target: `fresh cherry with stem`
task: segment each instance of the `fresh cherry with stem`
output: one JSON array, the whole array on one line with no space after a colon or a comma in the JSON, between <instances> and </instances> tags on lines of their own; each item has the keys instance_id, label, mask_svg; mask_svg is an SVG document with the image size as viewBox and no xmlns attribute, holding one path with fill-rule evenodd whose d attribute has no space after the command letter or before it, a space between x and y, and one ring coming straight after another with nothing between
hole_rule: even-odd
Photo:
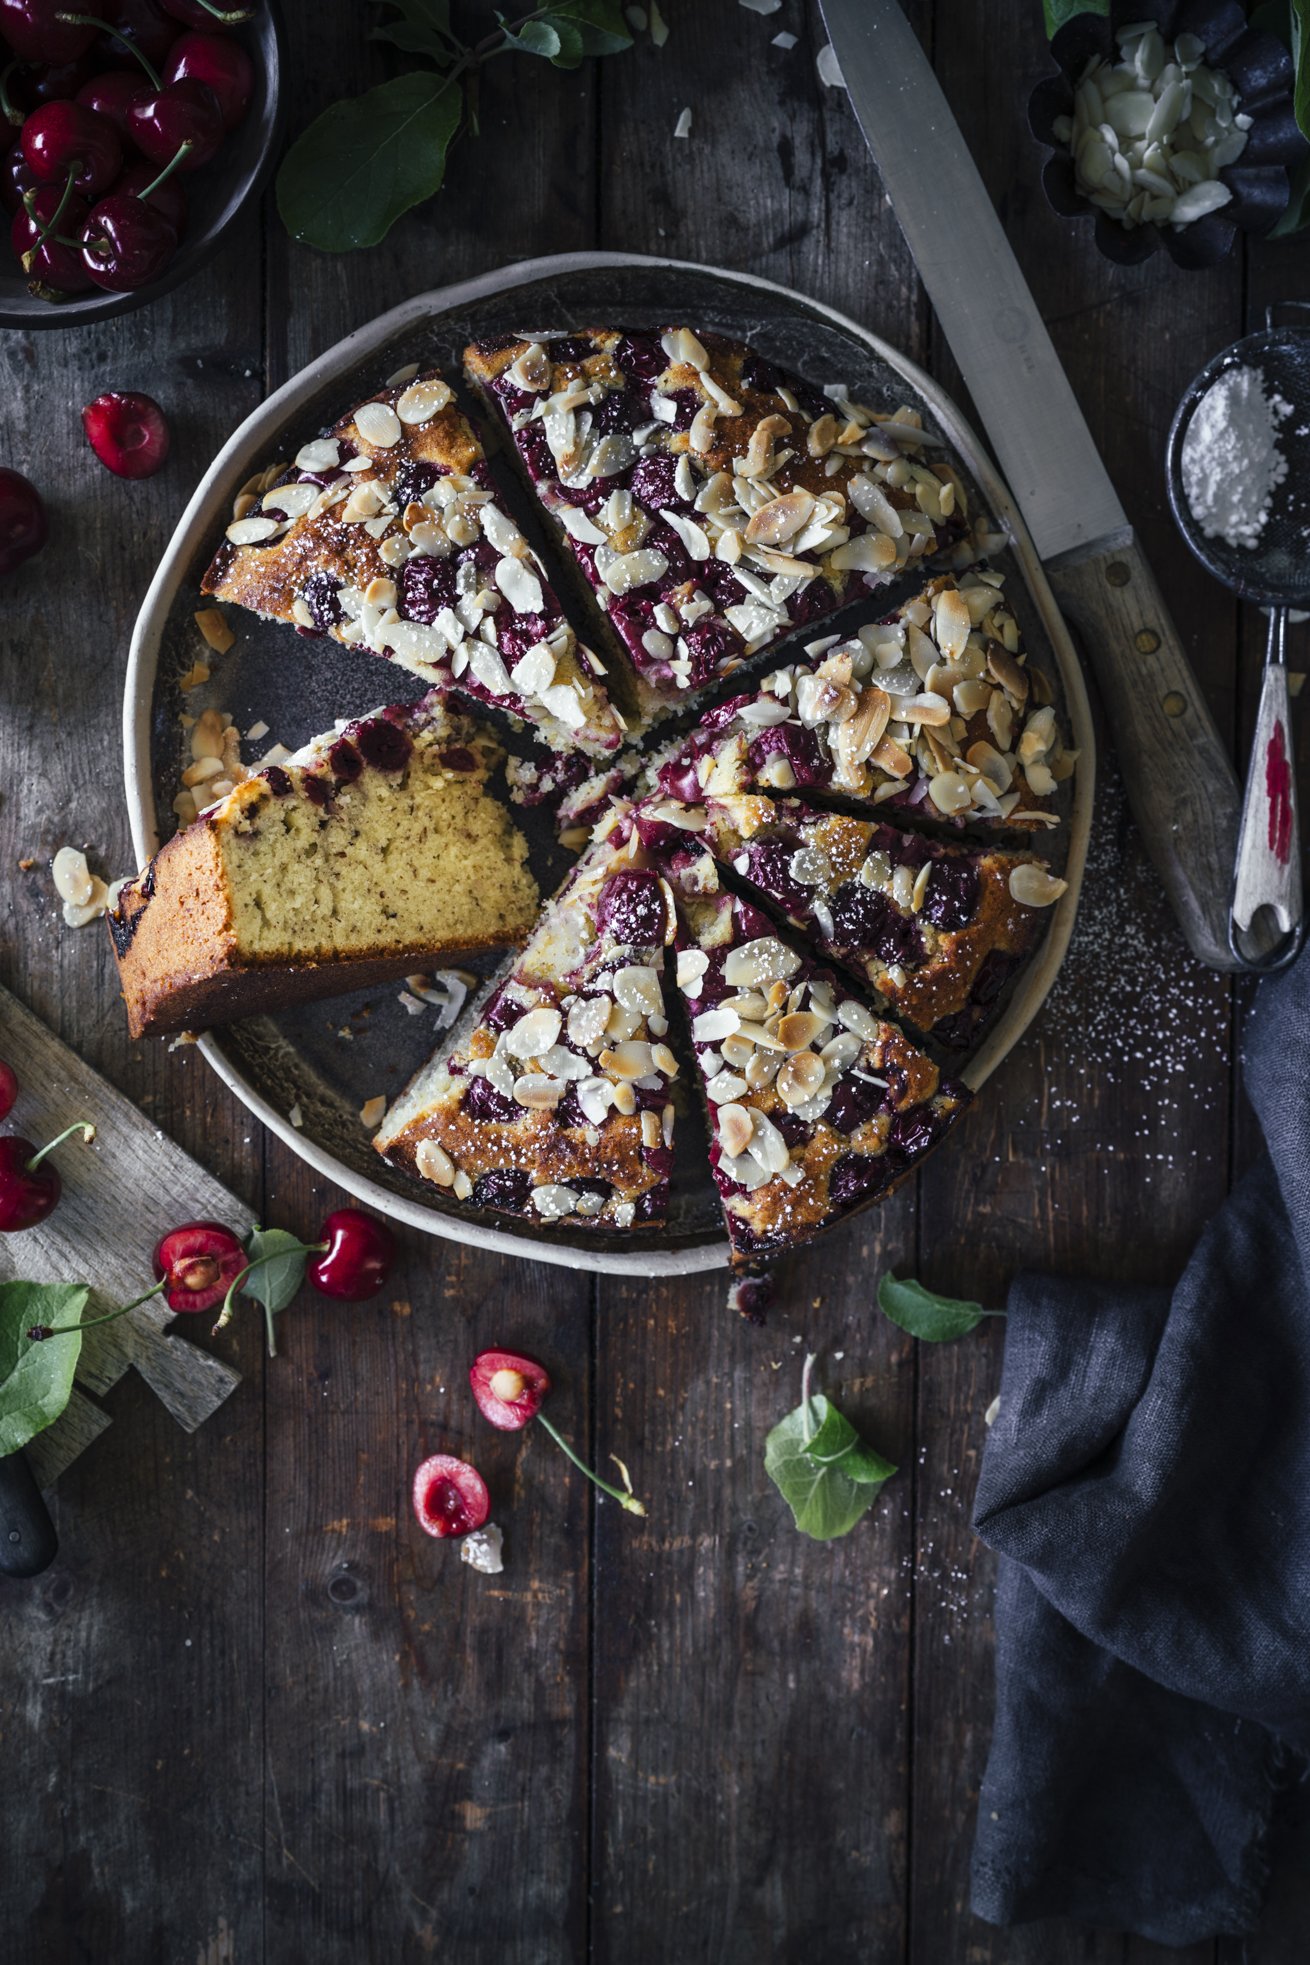
<instances>
[{"instance_id":1,"label":"fresh cherry with stem","mask_svg":"<svg viewBox=\"0 0 1310 1965\"><path fill-rule=\"evenodd\" d=\"M18 472L7 468L0 468L0 578L9 573L44 547L48 534L48 526L43 502L35 486Z\"/></svg>"},{"instance_id":2,"label":"fresh cherry with stem","mask_svg":"<svg viewBox=\"0 0 1310 1965\"><path fill-rule=\"evenodd\" d=\"M321 1293L345 1301L365 1301L378 1293L384 1286L394 1261L395 1247L391 1231L378 1219L357 1209L343 1208L333 1212L322 1223L320 1252L307 1268L309 1282Z\"/></svg>"},{"instance_id":3,"label":"fresh cherry with stem","mask_svg":"<svg viewBox=\"0 0 1310 1965\"><path fill-rule=\"evenodd\" d=\"M540 1408L550 1389L550 1378L544 1367L526 1355L494 1349L479 1353L470 1369L470 1384L482 1415L501 1431L522 1430L535 1418L570 1460L600 1491L617 1501L627 1512L645 1517L646 1508L632 1492L623 1463L615 1457L626 1486L620 1490L589 1469Z\"/></svg>"},{"instance_id":4,"label":"fresh cherry with stem","mask_svg":"<svg viewBox=\"0 0 1310 1965\"><path fill-rule=\"evenodd\" d=\"M122 141L131 141L128 117L131 108L145 99L151 93L149 82L137 71L119 68L107 70L93 77L76 92L75 101L111 123Z\"/></svg>"},{"instance_id":5,"label":"fresh cherry with stem","mask_svg":"<svg viewBox=\"0 0 1310 1965\"><path fill-rule=\"evenodd\" d=\"M174 255L178 239L172 227L160 211L133 194L111 194L93 207L81 234L82 263L93 284L114 292L134 292L158 279Z\"/></svg>"},{"instance_id":6,"label":"fresh cherry with stem","mask_svg":"<svg viewBox=\"0 0 1310 1965\"><path fill-rule=\"evenodd\" d=\"M69 197L59 186L46 183L25 194L21 210L15 214L11 227L11 245L33 285L62 294L82 291L92 284L74 240L54 230L57 213L62 223L81 227L88 211L84 200Z\"/></svg>"},{"instance_id":7,"label":"fresh cherry with stem","mask_svg":"<svg viewBox=\"0 0 1310 1965\"><path fill-rule=\"evenodd\" d=\"M146 97L129 111L129 128L133 142L144 155L158 162L167 162L183 148L183 160L178 167L187 172L199 169L217 153L224 135L224 120L218 97L208 85L198 80L184 79L165 85Z\"/></svg>"},{"instance_id":8,"label":"fresh cherry with stem","mask_svg":"<svg viewBox=\"0 0 1310 1965\"><path fill-rule=\"evenodd\" d=\"M142 158L127 165L121 177L113 188L115 193L140 197L160 212L180 240L185 229L187 214L187 200L185 191L175 175L157 172L154 166Z\"/></svg>"},{"instance_id":9,"label":"fresh cherry with stem","mask_svg":"<svg viewBox=\"0 0 1310 1965\"><path fill-rule=\"evenodd\" d=\"M122 146L117 132L109 119L75 101L49 101L33 111L23 124L21 140L26 161L39 183L62 183L71 178L72 188L92 198L106 189L118 175L123 164Z\"/></svg>"},{"instance_id":10,"label":"fresh cherry with stem","mask_svg":"<svg viewBox=\"0 0 1310 1965\"><path fill-rule=\"evenodd\" d=\"M420 1525L428 1534L441 1539L463 1536L483 1526L490 1514L490 1498L485 1482L471 1465L450 1455L436 1455L424 1460L414 1475L412 1493L414 1510Z\"/></svg>"},{"instance_id":11,"label":"fresh cherry with stem","mask_svg":"<svg viewBox=\"0 0 1310 1965\"><path fill-rule=\"evenodd\" d=\"M165 82L196 81L207 86L218 101L225 131L230 132L244 118L254 87L254 67L248 54L238 41L212 33L192 32L181 35L170 51L163 71Z\"/></svg>"},{"instance_id":12,"label":"fresh cherry with stem","mask_svg":"<svg viewBox=\"0 0 1310 1965\"><path fill-rule=\"evenodd\" d=\"M80 1132L87 1143L95 1138L95 1126L85 1122L75 1122L39 1150L31 1141L14 1136L0 1137L0 1233L18 1232L37 1225L51 1214L57 1205L63 1190L58 1170L47 1161L47 1156L74 1133Z\"/></svg>"},{"instance_id":13,"label":"fresh cherry with stem","mask_svg":"<svg viewBox=\"0 0 1310 1965\"><path fill-rule=\"evenodd\" d=\"M0 0L0 37L20 60L39 63L58 64L75 60L89 50L95 38L95 27L65 18L51 7L48 0Z\"/></svg>"}]
</instances>

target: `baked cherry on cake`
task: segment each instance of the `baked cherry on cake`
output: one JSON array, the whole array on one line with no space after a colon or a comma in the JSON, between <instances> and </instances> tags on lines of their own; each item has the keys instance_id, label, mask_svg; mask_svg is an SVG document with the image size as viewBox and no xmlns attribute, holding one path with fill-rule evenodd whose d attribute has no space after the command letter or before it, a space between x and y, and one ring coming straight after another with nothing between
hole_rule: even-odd
<instances>
[{"instance_id":1,"label":"baked cherry on cake","mask_svg":"<svg viewBox=\"0 0 1310 1965\"><path fill-rule=\"evenodd\" d=\"M682 801L746 791L816 790L937 820L991 824L1028 830L1058 825L1051 797L1075 769L1076 753L1065 748L1047 678L1028 664L1015 618L1003 599L1001 575L981 569L935 578L893 614L845 641L818 643L805 657L765 675L754 689L712 706L689 737L669 747L648 769L647 781Z\"/></svg>"},{"instance_id":2,"label":"baked cherry on cake","mask_svg":"<svg viewBox=\"0 0 1310 1965\"><path fill-rule=\"evenodd\" d=\"M531 342L513 337L473 344L464 357L468 380L498 405L543 507L562 531L633 665L643 716L653 720L797 627L823 618L917 562L958 547L969 531L966 494L941 444L911 408L882 412L848 402L840 390L824 394L723 335L676 327L664 331L597 329Z\"/></svg>"},{"instance_id":3,"label":"baked cherry on cake","mask_svg":"<svg viewBox=\"0 0 1310 1965\"><path fill-rule=\"evenodd\" d=\"M714 861L685 834L665 857L677 904L677 982L684 998L712 1131L711 1160L735 1260L747 1264L804 1243L840 1217L889 1193L942 1137L970 1097L965 1088L942 1082L937 1067L896 1025L881 1019L830 973L802 955L760 908L721 887Z\"/></svg>"},{"instance_id":4,"label":"baked cherry on cake","mask_svg":"<svg viewBox=\"0 0 1310 1965\"><path fill-rule=\"evenodd\" d=\"M480 443L439 373L432 370L392 383L300 449L290 467L271 466L240 494L226 536L202 582L205 593L388 658L438 687L456 686L464 696L537 726L548 745L607 754L622 742L622 725L605 692L603 664L576 639L544 570L501 503Z\"/></svg>"},{"instance_id":5,"label":"baked cherry on cake","mask_svg":"<svg viewBox=\"0 0 1310 1965\"><path fill-rule=\"evenodd\" d=\"M451 1055L432 1060L394 1103L373 1143L386 1158L476 1206L548 1223L575 1216L590 1227L619 1230L657 1225L665 1219L675 1114L669 1090L678 1073L663 991L665 948L673 933L671 892L619 812L611 832L590 847L552 902L506 978L482 1007L475 1028Z\"/></svg>"},{"instance_id":6,"label":"baked cherry on cake","mask_svg":"<svg viewBox=\"0 0 1310 1965\"><path fill-rule=\"evenodd\" d=\"M540 898L526 863L527 844L486 782L504 756L491 734L469 719L452 715L436 691L415 706L385 708L335 728L236 786L166 844L142 874L124 886L108 921L132 1035L190 1030L381 982L489 950L511 947L530 930Z\"/></svg>"},{"instance_id":7,"label":"baked cherry on cake","mask_svg":"<svg viewBox=\"0 0 1310 1965\"><path fill-rule=\"evenodd\" d=\"M951 1049L974 1042L994 1013L1005 985L1030 954L1042 929L1045 910L1066 890L1039 857L931 839L919 832L812 807L799 799L741 795L688 808L655 797L641 809L647 824L690 824L717 858L763 897L827 959L835 960L869 986L875 1003Z\"/></svg>"}]
</instances>

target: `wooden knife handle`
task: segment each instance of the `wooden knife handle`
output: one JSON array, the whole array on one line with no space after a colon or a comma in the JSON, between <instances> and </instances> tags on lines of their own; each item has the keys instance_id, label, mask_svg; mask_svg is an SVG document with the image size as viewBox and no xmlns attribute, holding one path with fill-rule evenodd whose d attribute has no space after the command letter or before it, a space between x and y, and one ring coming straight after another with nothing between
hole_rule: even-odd
<instances>
[{"instance_id":1,"label":"wooden knife handle","mask_svg":"<svg viewBox=\"0 0 1310 1965\"><path fill-rule=\"evenodd\" d=\"M1103 699L1132 811L1186 940L1199 960L1213 969L1231 971L1243 966L1229 946L1228 923L1240 822L1240 791L1232 762L1210 714L1159 589L1133 534L1127 532L1114 550L1046 569L1057 600L1081 635Z\"/></svg>"}]
</instances>

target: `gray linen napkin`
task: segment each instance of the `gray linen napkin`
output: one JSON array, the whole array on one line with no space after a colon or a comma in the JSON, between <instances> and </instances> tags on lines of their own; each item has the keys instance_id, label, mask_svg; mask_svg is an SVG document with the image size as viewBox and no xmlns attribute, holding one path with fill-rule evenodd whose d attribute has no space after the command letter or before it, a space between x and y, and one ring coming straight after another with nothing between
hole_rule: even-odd
<instances>
[{"instance_id":1,"label":"gray linen napkin","mask_svg":"<svg viewBox=\"0 0 1310 1965\"><path fill-rule=\"evenodd\" d=\"M1000 1411L988 1439L975 1505L976 1530L1001 1556L996 1608L996 1717L974 1844L972 1909L995 1924L1062 1915L1180 1946L1253 1928L1264 1892L1266 1835L1277 1785L1301 1773L1310 1744L1310 949L1287 974L1261 983L1246 1031L1246 1085L1268 1148L1205 1232L1174 1292L1022 1275L1010 1290Z\"/></svg>"}]
</instances>

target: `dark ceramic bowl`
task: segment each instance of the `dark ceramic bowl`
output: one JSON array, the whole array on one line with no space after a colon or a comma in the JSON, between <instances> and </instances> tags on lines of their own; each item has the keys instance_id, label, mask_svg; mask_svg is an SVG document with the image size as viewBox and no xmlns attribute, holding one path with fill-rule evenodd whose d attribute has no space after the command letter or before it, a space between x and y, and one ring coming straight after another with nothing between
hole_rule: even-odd
<instances>
[{"instance_id":1,"label":"dark ceramic bowl","mask_svg":"<svg viewBox=\"0 0 1310 1965\"><path fill-rule=\"evenodd\" d=\"M1041 82L1029 98L1029 125L1034 136L1052 152L1041 177L1051 208L1064 217L1093 219L1096 245L1105 257L1124 265L1141 262L1162 246L1179 267L1194 268L1214 265L1228 253L1239 230L1264 235L1276 224L1288 205L1290 173L1310 149L1296 122L1292 98L1294 75L1290 52L1276 37L1251 29L1246 6L1235 0L1110 0L1109 16L1082 13L1067 21L1050 43L1059 74ZM1057 117L1072 114L1075 82L1091 56L1117 58L1119 30L1148 18L1155 21L1168 42L1185 32L1196 35L1204 45L1206 64L1227 71L1240 94L1242 110L1254 119L1241 159L1218 174L1234 195L1227 205L1176 230L1151 224L1128 229L1089 201L1077 187L1072 157L1053 131Z\"/></svg>"},{"instance_id":2,"label":"dark ceramic bowl","mask_svg":"<svg viewBox=\"0 0 1310 1965\"><path fill-rule=\"evenodd\" d=\"M130 294L94 290L54 302L29 294L23 270L10 251L6 214L0 239L0 326L27 329L63 328L123 314L162 296L190 278L210 259L244 210L260 195L271 174L283 136L285 118L281 84L285 53L283 29L276 0L259 0L257 17L236 31L255 67L255 86L247 113L210 164L183 179L188 201L187 228L181 245L161 279Z\"/></svg>"}]
</instances>

